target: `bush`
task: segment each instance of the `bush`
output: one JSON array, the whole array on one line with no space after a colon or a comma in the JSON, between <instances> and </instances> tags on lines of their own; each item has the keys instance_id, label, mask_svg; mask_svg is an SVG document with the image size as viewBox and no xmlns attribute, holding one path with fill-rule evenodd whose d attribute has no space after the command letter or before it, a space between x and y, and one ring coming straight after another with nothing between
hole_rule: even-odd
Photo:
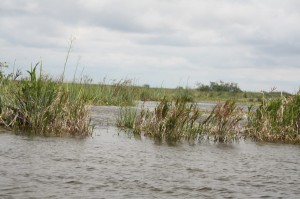
<instances>
[{"instance_id":1,"label":"bush","mask_svg":"<svg viewBox=\"0 0 300 199\"><path fill-rule=\"evenodd\" d=\"M219 82L210 82L210 85L206 85L199 83L197 84L198 86L197 90L202 91L209 91L226 92L242 92L240 88L239 88L237 83L229 83L221 81Z\"/></svg>"}]
</instances>

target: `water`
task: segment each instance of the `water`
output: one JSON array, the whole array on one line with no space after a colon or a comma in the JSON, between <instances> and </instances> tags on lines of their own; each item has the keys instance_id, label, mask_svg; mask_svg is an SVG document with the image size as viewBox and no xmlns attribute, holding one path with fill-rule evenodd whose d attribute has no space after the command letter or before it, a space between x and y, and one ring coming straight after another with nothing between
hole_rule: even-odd
<instances>
[{"instance_id":1,"label":"water","mask_svg":"<svg viewBox=\"0 0 300 199\"><path fill-rule=\"evenodd\" d=\"M116 129L113 125L118 111L118 107L93 107L93 122L96 126L94 137L85 139L26 137L4 133L0 134L0 198L136 198L300 198L300 146L294 145L266 144L259 144L248 141L237 144L216 144L202 143L191 145L184 143L173 146L169 146L165 144L155 144L153 140L145 138L141 139L130 137Z\"/></svg>"}]
</instances>

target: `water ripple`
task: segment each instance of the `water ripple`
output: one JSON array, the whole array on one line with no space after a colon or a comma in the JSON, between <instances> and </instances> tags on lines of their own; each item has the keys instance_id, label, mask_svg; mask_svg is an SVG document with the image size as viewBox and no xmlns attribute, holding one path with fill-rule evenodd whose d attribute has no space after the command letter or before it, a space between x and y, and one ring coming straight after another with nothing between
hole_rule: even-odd
<instances>
[{"instance_id":1,"label":"water ripple","mask_svg":"<svg viewBox=\"0 0 300 199\"><path fill-rule=\"evenodd\" d=\"M221 145L205 143L192 145L184 144L173 146L155 144L152 139L137 139L131 138L114 127L114 122L118 108L97 107L93 111L93 121L97 126L94 138L80 139L58 138L28 138L5 133L0 134L0 198L150 198L299 198L300 192L300 180L299 176L300 168L300 153L299 146L290 145L258 144L251 142L242 142L238 144Z\"/></svg>"}]
</instances>

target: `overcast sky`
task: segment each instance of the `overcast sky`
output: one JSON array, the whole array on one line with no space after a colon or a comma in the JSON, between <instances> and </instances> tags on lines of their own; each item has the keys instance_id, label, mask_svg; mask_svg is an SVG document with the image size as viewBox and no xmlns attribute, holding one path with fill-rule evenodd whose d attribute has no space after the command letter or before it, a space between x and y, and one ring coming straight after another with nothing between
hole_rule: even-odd
<instances>
[{"instance_id":1,"label":"overcast sky","mask_svg":"<svg viewBox=\"0 0 300 199\"><path fill-rule=\"evenodd\" d=\"M87 75L96 83L103 81L103 78L120 80L125 78L134 79L135 83L140 85L148 84L152 87L160 86L167 87L188 86L194 88L197 82L208 84L212 81L236 82L244 90L270 90L272 87L294 93L298 90L300 83L300 0L294 0L120 0L0 0L0 61L9 63L10 67L19 68L23 71L29 69L30 65L42 60L44 71L54 76L62 73L65 59L71 37L75 38L67 67L67 78L71 80L78 64L77 74Z\"/></svg>"}]
</instances>

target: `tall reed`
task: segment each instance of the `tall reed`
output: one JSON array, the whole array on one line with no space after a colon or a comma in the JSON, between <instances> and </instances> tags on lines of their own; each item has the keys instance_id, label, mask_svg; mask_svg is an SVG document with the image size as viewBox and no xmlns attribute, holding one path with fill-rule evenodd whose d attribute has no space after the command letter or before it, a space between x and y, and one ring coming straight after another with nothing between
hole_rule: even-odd
<instances>
[{"instance_id":1,"label":"tall reed","mask_svg":"<svg viewBox=\"0 0 300 199\"><path fill-rule=\"evenodd\" d=\"M120 110L119 114L117 118L117 126L121 128L128 129L134 129L135 127L136 120L137 116L138 113L136 109L131 107L121 107Z\"/></svg>"},{"instance_id":2,"label":"tall reed","mask_svg":"<svg viewBox=\"0 0 300 199\"><path fill-rule=\"evenodd\" d=\"M142 132L147 136L153 137L159 141L175 142L179 141L183 138L194 138L201 133L199 124L197 121L201 115L200 111L195 103L188 104L186 101L178 100L174 102L171 102L165 99L162 99L153 112L147 111L143 111L137 121L138 124L135 130L137 132Z\"/></svg>"},{"instance_id":3,"label":"tall reed","mask_svg":"<svg viewBox=\"0 0 300 199\"><path fill-rule=\"evenodd\" d=\"M163 98L153 111L143 108L138 114L126 111L126 109L121 109L119 119L118 126L122 127L129 123L126 127L132 129L134 134L152 137L160 142L165 141L171 143L175 143L180 141L183 139L198 141L207 138L215 142L231 142L242 138L243 129L240 123L243 117L242 109L236 105L235 101L228 101L224 103L216 105L208 116L204 116L198 107L196 103L189 103L186 101L177 99L175 102L169 101L165 98Z\"/></svg>"},{"instance_id":4,"label":"tall reed","mask_svg":"<svg viewBox=\"0 0 300 199\"><path fill-rule=\"evenodd\" d=\"M244 114L242 108L237 106L235 101L233 100L228 100L224 103L218 103L213 109L207 118L203 121L202 126L203 124L203 131L207 134L208 138L216 142L229 142L233 141L238 140L240 139L243 133L243 129L240 123L241 123Z\"/></svg>"},{"instance_id":5,"label":"tall reed","mask_svg":"<svg viewBox=\"0 0 300 199\"><path fill-rule=\"evenodd\" d=\"M259 106L256 110L249 109L248 120L248 128L247 135L253 139L259 141L275 142L290 143L300 143L300 92L295 95L286 97L282 96L277 99L267 99L264 95Z\"/></svg>"}]
</instances>

